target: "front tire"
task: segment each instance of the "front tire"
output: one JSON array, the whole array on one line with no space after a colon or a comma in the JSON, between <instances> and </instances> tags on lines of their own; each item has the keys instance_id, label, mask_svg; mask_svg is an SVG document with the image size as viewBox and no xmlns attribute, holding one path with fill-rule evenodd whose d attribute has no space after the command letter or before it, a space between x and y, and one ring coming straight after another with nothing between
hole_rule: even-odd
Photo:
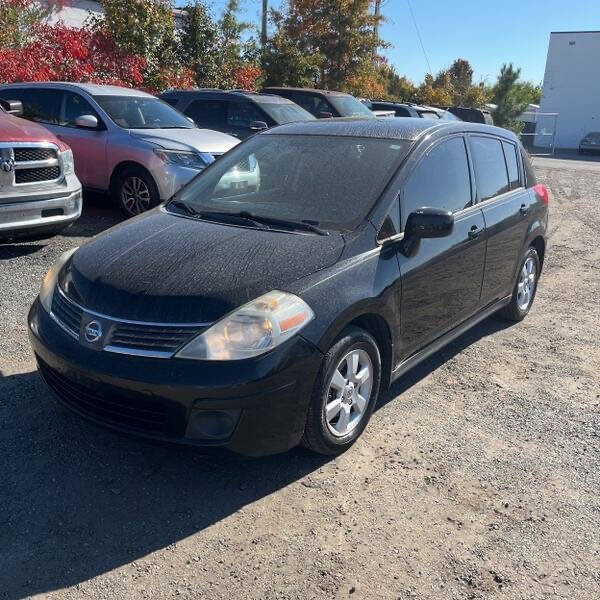
<instances>
[{"instance_id":1,"label":"front tire","mask_svg":"<svg viewBox=\"0 0 600 600\"><path fill-rule=\"evenodd\" d=\"M156 185L152 177L143 168L132 166L124 169L119 174L116 179L113 189L113 196L119 207L125 216L132 217L142 213L156 206L160 203L160 196Z\"/></svg>"},{"instance_id":2,"label":"front tire","mask_svg":"<svg viewBox=\"0 0 600 600\"><path fill-rule=\"evenodd\" d=\"M540 271L540 263L538 253L534 247L529 247L520 264L519 272L510 303L500 311L500 315L508 320L516 322L523 320L530 310L534 300Z\"/></svg>"},{"instance_id":3,"label":"front tire","mask_svg":"<svg viewBox=\"0 0 600 600\"><path fill-rule=\"evenodd\" d=\"M372 414L379 392L381 377L381 362L380 353L375 340L369 333L357 327L352 326L345 329L324 357L322 366L316 381L308 414L302 443L309 449L320 454L333 455L342 453L350 447L363 432Z\"/></svg>"}]
</instances>

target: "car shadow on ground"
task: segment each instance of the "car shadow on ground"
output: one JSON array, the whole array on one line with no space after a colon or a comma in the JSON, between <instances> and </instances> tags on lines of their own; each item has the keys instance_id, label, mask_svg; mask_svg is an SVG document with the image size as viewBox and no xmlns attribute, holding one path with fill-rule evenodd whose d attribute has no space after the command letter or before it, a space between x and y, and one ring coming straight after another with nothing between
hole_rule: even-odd
<instances>
[{"instance_id":1,"label":"car shadow on ground","mask_svg":"<svg viewBox=\"0 0 600 600\"><path fill-rule=\"evenodd\" d=\"M4 448L0 471L0 598L15 599L72 586L163 549L235 514L238 510L295 482L319 468L331 459L297 448L285 454L257 459L244 458L222 451L210 452L188 447L154 443L118 435L90 424L58 405L36 372L0 377L0 447ZM507 324L494 318L485 321L408 373L380 400L381 407L412 386L476 340L502 329ZM248 536L248 543L261 543ZM376 416L370 427L377 427Z\"/></svg>"}]
</instances>

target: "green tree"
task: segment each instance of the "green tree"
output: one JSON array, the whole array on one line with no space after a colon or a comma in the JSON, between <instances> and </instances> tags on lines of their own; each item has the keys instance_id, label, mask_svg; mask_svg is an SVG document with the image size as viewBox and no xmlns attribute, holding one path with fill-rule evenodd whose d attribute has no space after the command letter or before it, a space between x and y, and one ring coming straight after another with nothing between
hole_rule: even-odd
<instances>
[{"instance_id":1,"label":"green tree","mask_svg":"<svg viewBox=\"0 0 600 600\"><path fill-rule=\"evenodd\" d=\"M0 47L4 48L21 49L34 40L35 36L34 27L53 12L53 5L51 4L44 6L33 0L0 0Z\"/></svg>"},{"instance_id":2,"label":"green tree","mask_svg":"<svg viewBox=\"0 0 600 600\"><path fill-rule=\"evenodd\" d=\"M133 3L129 0L102 0L105 15L95 25L105 28L114 39L118 49L129 54L134 54L144 57L147 62L145 73L145 83L150 87L160 89L161 72L166 68L172 68L176 67L175 46L175 25L171 0L137 0Z\"/></svg>"},{"instance_id":3,"label":"green tree","mask_svg":"<svg viewBox=\"0 0 600 600\"><path fill-rule=\"evenodd\" d=\"M205 2L199 0L183 7L182 26L179 35L179 42L177 48L178 57L182 64L187 66L193 70L196 82L199 87L219 87L222 78L218 61L219 27L208 11Z\"/></svg>"},{"instance_id":4,"label":"green tree","mask_svg":"<svg viewBox=\"0 0 600 600\"><path fill-rule=\"evenodd\" d=\"M388 46L376 35L375 26L382 20L372 13L373 0L293 0L286 3L281 13L271 12L275 33L266 46L263 61L266 81L283 84L310 79L314 85L325 88L350 91L359 95L383 88L379 78L377 57L379 49ZM289 76L280 68L280 61L286 66Z\"/></svg>"},{"instance_id":5,"label":"green tree","mask_svg":"<svg viewBox=\"0 0 600 600\"><path fill-rule=\"evenodd\" d=\"M453 104L457 105L461 105L465 104L465 99L467 95L472 87L473 70L470 64L467 60L461 58L457 58L447 71L454 90Z\"/></svg>"},{"instance_id":6,"label":"green tree","mask_svg":"<svg viewBox=\"0 0 600 600\"><path fill-rule=\"evenodd\" d=\"M493 101L497 106L493 115L494 121L496 125L510 129L516 132L521 131L522 125L518 118L525 109L529 101L528 90L524 86L519 85L520 69L514 68L511 63L502 65L494 91Z\"/></svg>"}]
</instances>

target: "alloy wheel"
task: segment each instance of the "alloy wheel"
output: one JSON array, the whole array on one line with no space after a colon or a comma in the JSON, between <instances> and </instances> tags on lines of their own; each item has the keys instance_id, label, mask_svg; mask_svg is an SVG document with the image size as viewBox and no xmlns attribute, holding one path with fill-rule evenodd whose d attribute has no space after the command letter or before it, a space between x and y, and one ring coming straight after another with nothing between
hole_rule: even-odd
<instances>
[{"instance_id":1,"label":"alloy wheel","mask_svg":"<svg viewBox=\"0 0 600 600\"><path fill-rule=\"evenodd\" d=\"M520 272L517 287L517 304L520 310L524 311L528 309L533 298L536 282L536 264L534 258L530 256L526 260Z\"/></svg>"},{"instance_id":2,"label":"alloy wheel","mask_svg":"<svg viewBox=\"0 0 600 600\"><path fill-rule=\"evenodd\" d=\"M128 176L123 182L121 190L121 200L123 205L128 212L133 215L139 214L147 210L151 207L151 200L152 198L150 188L144 180L136 176Z\"/></svg>"},{"instance_id":3,"label":"alloy wheel","mask_svg":"<svg viewBox=\"0 0 600 600\"><path fill-rule=\"evenodd\" d=\"M325 421L331 434L337 437L345 436L355 429L363 419L370 401L373 382L373 364L367 352L361 349L355 349L346 354L339 362L331 377L327 390L327 397L324 405Z\"/></svg>"}]
</instances>

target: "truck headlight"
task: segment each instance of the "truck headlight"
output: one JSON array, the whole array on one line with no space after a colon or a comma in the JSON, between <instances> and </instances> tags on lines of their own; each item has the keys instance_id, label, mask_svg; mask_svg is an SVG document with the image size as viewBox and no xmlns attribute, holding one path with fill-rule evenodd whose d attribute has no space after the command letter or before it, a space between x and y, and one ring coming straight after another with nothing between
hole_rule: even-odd
<instances>
[{"instance_id":1,"label":"truck headlight","mask_svg":"<svg viewBox=\"0 0 600 600\"><path fill-rule=\"evenodd\" d=\"M202 170L214 161L213 155L209 153L192 152L182 151L164 150L156 147L153 152L164 162L168 164L177 165L198 170Z\"/></svg>"},{"instance_id":2,"label":"truck headlight","mask_svg":"<svg viewBox=\"0 0 600 600\"><path fill-rule=\"evenodd\" d=\"M63 175L69 175L74 174L75 170L74 165L74 160L72 150L68 149L61 153L61 157L63 169Z\"/></svg>"},{"instance_id":3,"label":"truck headlight","mask_svg":"<svg viewBox=\"0 0 600 600\"><path fill-rule=\"evenodd\" d=\"M57 284L57 279L61 269L78 248L76 247L63 253L55 262L43 278L39 295L40 301L45 310L49 313L51 312L52 302L53 295Z\"/></svg>"},{"instance_id":4,"label":"truck headlight","mask_svg":"<svg viewBox=\"0 0 600 600\"><path fill-rule=\"evenodd\" d=\"M177 353L177 357L181 358L203 360L238 360L257 356L265 353L280 345L297 333L315 317L312 309L300 298L292 294L279 291L271 291L240 307L214 324L207 330L195 338Z\"/></svg>"}]
</instances>

